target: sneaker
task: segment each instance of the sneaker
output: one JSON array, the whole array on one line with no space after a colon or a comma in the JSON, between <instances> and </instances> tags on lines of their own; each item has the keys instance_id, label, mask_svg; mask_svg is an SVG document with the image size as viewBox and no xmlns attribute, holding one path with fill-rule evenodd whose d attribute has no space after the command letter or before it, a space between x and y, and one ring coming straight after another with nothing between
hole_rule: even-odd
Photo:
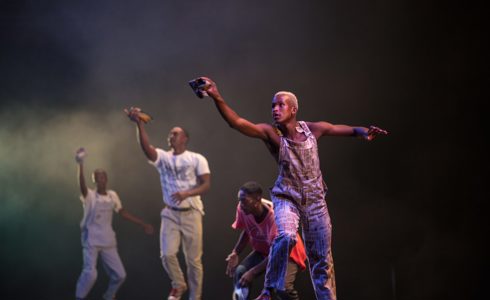
<instances>
[{"instance_id":1,"label":"sneaker","mask_svg":"<svg viewBox=\"0 0 490 300\"><path fill-rule=\"evenodd\" d=\"M249 299L248 294L249 296L249 289L248 287L244 287L238 286L239 287L235 287L232 298L234 300L245 300Z\"/></svg>"},{"instance_id":2,"label":"sneaker","mask_svg":"<svg viewBox=\"0 0 490 300\"><path fill-rule=\"evenodd\" d=\"M180 300L182 296L185 292L187 289L186 287L183 287L179 288L172 288L169 295L167 299L170 300Z\"/></svg>"}]
</instances>

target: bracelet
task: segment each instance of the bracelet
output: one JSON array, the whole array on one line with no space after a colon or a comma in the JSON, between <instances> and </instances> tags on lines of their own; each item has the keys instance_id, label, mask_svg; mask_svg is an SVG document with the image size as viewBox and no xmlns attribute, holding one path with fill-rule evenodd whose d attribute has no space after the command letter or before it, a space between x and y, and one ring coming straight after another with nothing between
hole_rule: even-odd
<instances>
[{"instance_id":1,"label":"bracelet","mask_svg":"<svg viewBox=\"0 0 490 300\"><path fill-rule=\"evenodd\" d=\"M359 136L364 137L364 138L368 136L368 134L363 128L359 127L354 127L353 130L353 135L355 136Z\"/></svg>"}]
</instances>

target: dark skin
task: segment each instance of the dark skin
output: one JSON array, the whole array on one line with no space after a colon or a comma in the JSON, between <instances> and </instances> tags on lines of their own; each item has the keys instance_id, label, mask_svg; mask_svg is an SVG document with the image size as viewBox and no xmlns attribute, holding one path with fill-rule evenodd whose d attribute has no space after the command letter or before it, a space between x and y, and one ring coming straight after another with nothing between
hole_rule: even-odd
<instances>
[{"instance_id":1,"label":"dark skin","mask_svg":"<svg viewBox=\"0 0 490 300\"><path fill-rule=\"evenodd\" d=\"M296 118L298 109L291 100L289 95L285 94L280 94L274 97L272 101L272 117L275 125L264 123L253 123L239 116L225 101L221 95L215 83L210 78L204 77L200 77L208 83L204 89L213 100L219 112L228 125L247 136L260 139L264 142L267 148L277 161L280 142L280 137L276 130L276 127L284 137L297 142L301 142L306 140L306 135L296 130L298 123ZM359 135L370 142L379 135L387 135L387 131L374 126L368 128L359 126L336 125L323 121L317 122L305 122L317 140L323 136L357 136L355 127L363 134Z\"/></svg>"},{"instance_id":2,"label":"dark skin","mask_svg":"<svg viewBox=\"0 0 490 300\"><path fill-rule=\"evenodd\" d=\"M131 121L135 122L137 130L137 139L145 155L150 161L155 162L158 156L157 155L156 148L151 144L145 128L145 123L138 118L138 114L142 109L132 107L132 108L124 110ZM198 178L199 185L191 189L179 191L172 195L172 199L176 204L180 204L185 199L192 196L202 195L210 189L211 181L210 174L204 174L197 177ZM173 151L174 155L179 155L186 151L188 139L183 129L179 127L175 127L170 130L167 140L168 145Z\"/></svg>"},{"instance_id":3,"label":"dark skin","mask_svg":"<svg viewBox=\"0 0 490 300\"><path fill-rule=\"evenodd\" d=\"M286 93L280 93L275 95L272 101L271 110L273 125L265 123L253 123L237 114L226 102L220 93L215 82L206 77L199 77L206 82L204 89L208 95L212 98L219 113L229 126L247 136L260 139L264 142L267 148L277 162L279 161L279 153L281 137L282 136L295 142L304 142L307 138L306 134L297 129L299 126L297 119L298 108L292 96ZM368 127L343 125L337 125L324 121L317 122L305 122L310 131L317 140L321 137L326 136L356 136L361 137L370 142L379 135L385 135L389 133L386 130L373 126Z\"/></svg>"},{"instance_id":4,"label":"dark skin","mask_svg":"<svg viewBox=\"0 0 490 300\"><path fill-rule=\"evenodd\" d=\"M262 197L261 195L250 195L241 190L240 189L238 196L241 210L247 215L251 214L254 216L256 223L261 223L265 218L267 216L268 210L261 201ZM249 241L249 235L244 231L242 231L235 247L226 259L227 263L226 274L232 278L239 262L239 255L245 248ZM243 274L239 282L240 286L249 285L255 277L265 271L268 261L267 255L261 262Z\"/></svg>"},{"instance_id":5,"label":"dark skin","mask_svg":"<svg viewBox=\"0 0 490 300\"><path fill-rule=\"evenodd\" d=\"M96 185L96 192L100 195L107 195L107 186L108 178L107 173L103 170L97 169L93 174L93 180ZM117 213L125 219L142 227L146 234L151 235L154 233L154 229L152 225L146 223L139 218L135 216L125 209L123 208ZM85 180L83 164L83 159L78 161L78 173L79 185L81 193L85 198L88 193L88 189Z\"/></svg>"}]
</instances>

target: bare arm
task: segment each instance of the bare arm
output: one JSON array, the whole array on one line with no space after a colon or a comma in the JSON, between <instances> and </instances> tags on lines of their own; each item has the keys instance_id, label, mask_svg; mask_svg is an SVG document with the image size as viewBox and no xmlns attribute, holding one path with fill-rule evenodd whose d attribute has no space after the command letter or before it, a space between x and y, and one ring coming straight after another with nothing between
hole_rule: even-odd
<instances>
[{"instance_id":1,"label":"bare arm","mask_svg":"<svg viewBox=\"0 0 490 300\"><path fill-rule=\"evenodd\" d=\"M249 237L247 233L243 230L232 252L234 252L239 255L245 248L249 242Z\"/></svg>"},{"instance_id":2,"label":"bare arm","mask_svg":"<svg viewBox=\"0 0 490 300\"><path fill-rule=\"evenodd\" d=\"M243 134L250 137L257 138L261 139L265 141L270 141L269 134L274 129L268 124L255 124L239 116L232 108L228 106L224 99L221 95L215 83L210 79L206 77L200 77L207 82L205 89L208 95L213 99L216 106L223 119L227 122L229 126L237 130Z\"/></svg>"},{"instance_id":3,"label":"bare arm","mask_svg":"<svg viewBox=\"0 0 490 300\"><path fill-rule=\"evenodd\" d=\"M369 128L358 126L355 127L346 125L336 125L326 122L323 121L319 122L308 122L307 124L310 129L317 139L321 136L349 136L360 137L367 140L371 140L380 134L386 135L388 132L380 128L374 126L370 126Z\"/></svg>"},{"instance_id":4,"label":"bare arm","mask_svg":"<svg viewBox=\"0 0 490 300\"><path fill-rule=\"evenodd\" d=\"M137 135L137 139L146 157L152 162L156 161L157 157L157 153L155 147L151 145L149 139L148 135L144 126L144 122L138 117L138 113L142 110L138 108L131 107L128 111L127 109L124 110L128 116L130 120L136 123Z\"/></svg>"},{"instance_id":5,"label":"bare arm","mask_svg":"<svg viewBox=\"0 0 490 300\"><path fill-rule=\"evenodd\" d=\"M227 259L228 263L227 269L227 273L229 276L233 275L235 269L238 264L238 254L244 249L247 244L249 240L249 236L243 231L241 236L234 249ZM263 260L260 263L253 267L243 274L238 283L242 286L246 286L250 284L253 280L253 279L266 270L267 265L268 261L268 256L265 256ZM236 256L236 262L231 270L230 270L230 262L234 262ZM229 271L234 271L229 275Z\"/></svg>"},{"instance_id":6,"label":"bare arm","mask_svg":"<svg viewBox=\"0 0 490 300\"><path fill-rule=\"evenodd\" d=\"M253 267L243 274L239 282L241 286L246 286L250 284L253 280L256 277L260 274L265 271L268 263L268 256L265 256L263 260L258 264Z\"/></svg>"},{"instance_id":7,"label":"bare arm","mask_svg":"<svg viewBox=\"0 0 490 300\"><path fill-rule=\"evenodd\" d=\"M153 162L156 161L157 157L157 153L155 147L150 144L148 135L144 126L142 122L138 122L137 125L137 137L141 147L143 151L147 158Z\"/></svg>"},{"instance_id":8,"label":"bare arm","mask_svg":"<svg viewBox=\"0 0 490 300\"><path fill-rule=\"evenodd\" d=\"M178 203L189 197L198 195L202 195L207 192L210 188L211 184L211 178L210 174L205 174L198 176L199 185L194 188L177 192L172 195L174 201Z\"/></svg>"},{"instance_id":9,"label":"bare arm","mask_svg":"<svg viewBox=\"0 0 490 300\"><path fill-rule=\"evenodd\" d=\"M139 218L135 216L130 213L125 209L121 209L119 212L119 216L120 215L125 219L142 227L144 230L146 234L153 234L154 230L153 226L150 224L146 223Z\"/></svg>"},{"instance_id":10,"label":"bare arm","mask_svg":"<svg viewBox=\"0 0 490 300\"><path fill-rule=\"evenodd\" d=\"M83 161L82 161L78 163L78 174L79 184L80 190L84 198L87 196L88 191L85 180L83 168Z\"/></svg>"},{"instance_id":11,"label":"bare arm","mask_svg":"<svg viewBox=\"0 0 490 300\"><path fill-rule=\"evenodd\" d=\"M76 154L75 159L78 165L78 175L79 187L82 194L84 198L87 196L88 191L84 175L84 170L83 165L85 154L85 149L83 148L79 148L76 152Z\"/></svg>"},{"instance_id":12,"label":"bare arm","mask_svg":"<svg viewBox=\"0 0 490 300\"><path fill-rule=\"evenodd\" d=\"M239 255L245 248L249 241L249 238L248 233L247 235L245 231L242 231L238 240L234 248L227 258L226 257L227 265L226 274L231 277L233 277L237 264L238 266L239 259Z\"/></svg>"}]
</instances>

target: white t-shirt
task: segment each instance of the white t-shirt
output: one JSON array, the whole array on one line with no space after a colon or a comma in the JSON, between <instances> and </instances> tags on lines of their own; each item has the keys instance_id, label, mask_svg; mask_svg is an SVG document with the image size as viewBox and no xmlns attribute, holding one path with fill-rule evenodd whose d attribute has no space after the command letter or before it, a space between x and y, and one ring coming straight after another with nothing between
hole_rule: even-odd
<instances>
[{"instance_id":1,"label":"white t-shirt","mask_svg":"<svg viewBox=\"0 0 490 300\"><path fill-rule=\"evenodd\" d=\"M175 203L172 199L171 195L177 192L194 188L199 185L198 176L210 174L208 163L206 159L203 155L193 152L187 150L178 155L174 155L172 150L168 151L157 148L157 158L155 162L149 162L156 167L159 172L163 196L163 200L166 205L173 207L182 207L180 208L192 207L203 213L203 204L199 195L189 197L185 199L179 204Z\"/></svg>"},{"instance_id":2,"label":"white t-shirt","mask_svg":"<svg viewBox=\"0 0 490 300\"><path fill-rule=\"evenodd\" d=\"M114 210L117 214L122 208L122 204L116 192L112 190L107 190L107 195L98 195L94 189L88 189L86 198L82 196L84 195L80 195L80 199L83 205L84 210L84 214L79 227L83 228L88 221L89 216L93 211L95 205L95 201L112 201L114 206Z\"/></svg>"}]
</instances>

